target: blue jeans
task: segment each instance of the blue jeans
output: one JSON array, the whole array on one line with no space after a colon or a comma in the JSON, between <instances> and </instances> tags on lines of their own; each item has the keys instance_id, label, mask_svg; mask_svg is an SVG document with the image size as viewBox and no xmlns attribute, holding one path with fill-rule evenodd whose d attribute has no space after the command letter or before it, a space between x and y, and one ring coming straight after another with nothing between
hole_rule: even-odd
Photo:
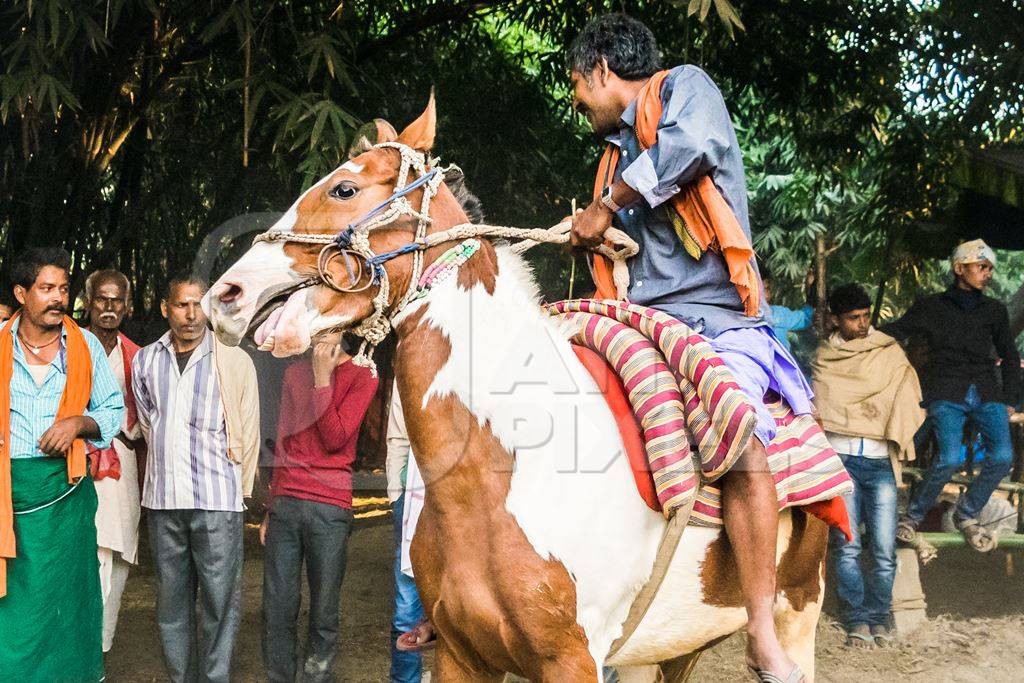
<instances>
[{"instance_id":1,"label":"blue jeans","mask_svg":"<svg viewBox=\"0 0 1024 683\"><path fill-rule=\"evenodd\" d=\"M915 524L919 524L936 502L944 487L960 467L961 448L965 423L969 417L978 429L985 447L986 458L979 473L958 501L956 515L958 519L976 518L1000 482L1012 469L1013 453L1007 412L1005 404L993 402L981 403L976 390L972 384L963 402L934 401L929 405L928 414L935 428L939 452L917 489L906 514Z\"/></svg>"},{"instance_id":2,"label":"blue jeans","mask_svg":"<svg viewBox=\"0 0 1024 683\"><path fill-rule=\"evenodd\" d=\"M391 636L391 666L390 679L391 683L420 683L422 672L422 654L414 652L401 652L396 649L395 644L398 637L416 627L423 620L423 610L414 579L401 572L401 544L404 495L392 504L395 542L396 547L394 564L395 588L395 600Z\"/></svg>"},{"instance_id":3,"label":"blue jeans","mask_svg":"<svg viewBox=\"0 0 1024 683\"><path fill-rule=\"evenodd\" d=\"M841 531L832 527L833 545L833 558L837 580L837 593L843 612L844 625L848 629L863 624L872 625L886 625L890 614L896 565L897 487L889 459L842 455L842 460L854 483L854 490L844 496L853 537L848 543ZM859 528L864 525L873 565L866 573L862 571L860 559L865 534Z\"/></svg>"}]
</instances>

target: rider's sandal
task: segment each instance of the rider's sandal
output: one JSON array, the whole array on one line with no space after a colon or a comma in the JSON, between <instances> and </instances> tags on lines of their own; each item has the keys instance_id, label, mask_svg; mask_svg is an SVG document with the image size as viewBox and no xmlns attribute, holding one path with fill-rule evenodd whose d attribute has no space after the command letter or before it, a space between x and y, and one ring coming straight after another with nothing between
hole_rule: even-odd
<instances>
[{"instance_id":1,"label":"rider's sandal","mask_svg":"<svg viewBox=\"0 0 1024 683\"><path fill-rule=\"evenodd\" d=\"M865 624L861 624L847 630L847 638L845 644L848 647L871 648L877 643L869 627Z\"/></svg>"},{"instance_id":2,"label":"rider's sandal","mask_svg":"<svg viewBox=\"0 0 1024 683\"><path fill-rule=\"evenodd\" d=\"M786 678L782 678L774 673L748 666L748 670L755 676L760 683L800 683L806 680L802 671L798 665L794 665L790 673Z\"/></svg>"}]
</instances>

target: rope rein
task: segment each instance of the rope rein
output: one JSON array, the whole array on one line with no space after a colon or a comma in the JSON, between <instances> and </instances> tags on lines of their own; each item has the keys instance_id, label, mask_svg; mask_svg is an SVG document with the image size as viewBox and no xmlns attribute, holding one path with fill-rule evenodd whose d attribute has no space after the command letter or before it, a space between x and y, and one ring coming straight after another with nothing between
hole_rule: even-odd
<instances>
[{"instance_id":1,"label":"rope rein","mask_svg":"<svg viewBox=\"0 0 1024 683\"><path fill-rule=\"evenodd\" d=\"M439 167L439 159L432 159L400 142L377 143L373 148L390 148L399 151L401 161L394 194L338 234L302 234L273 229L257 236L253 243L277 241L321 245L317 260L318 275L309 279L305 286L322 285L343 293L357 293L377 284L378 290L373 299L373 312L358 323L350 332L363 339L353 359L353 364L368 367L376 377L377 369L372 357L373 351L390 333L393 321L408 304L427 295L429 288L418 287L424 272L424 251L445 243L483 237L521 240L510 248L518 255L541 243L564 244L569 242L571 221L564 221L548 229L530 229L470 223L460 224L439 232L428 234L430 205L444 180L444 172L454 167ZM639 252L638 244L619 229L609 228L605 234L606 242L593 250L612 260L614 280L619 298L625 298L629 282L626 260ZM381 254L374 253L368 236L372 230L391 224L405 215L417 220L414 240L398 249ZM391 285L383 263L405 255L412 255L410 287L389 311L388 303L391 295ZM347 287L339 284L330 270L331 262L340 258L353 285ZM413 208L406 195L422 187L423 194L419 209ZM359 272L353 272L347 258L349 254L358 257ZM469 253L450 264L449 271L458 267L476 251ZM363 262L370 271L366 285L356 287L363 278ZM413 182L409 182L410 171L420 174Z\"/></svg>"}]
</instances>

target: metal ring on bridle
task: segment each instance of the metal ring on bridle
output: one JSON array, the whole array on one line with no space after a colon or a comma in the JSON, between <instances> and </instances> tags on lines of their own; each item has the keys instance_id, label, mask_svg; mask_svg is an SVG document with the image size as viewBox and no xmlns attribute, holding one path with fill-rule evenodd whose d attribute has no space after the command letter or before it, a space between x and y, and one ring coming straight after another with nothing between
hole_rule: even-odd
<instances>
[{"instance_id":1,"label":"metal ring on bridle","mask_svg":"<svg viewBox=\"0 0 1024 683\"><path fill-rule=\"evenodd\" d=\"M352 282L358 284L362 279L364 272L363 262L366 258L353 250L339 248L336 244L328 244L321 249L318 256L317 267L319 277L323 284L332 289L341 293L357 293L369 289L376 281L371 269L370 277L362 287L345 287L337 284L329 268L332 261L340 258L344 260L347 254L351 254L358 269L354 276L349 267L348 261L342 261Z\"/></svg>"}]
</instances>

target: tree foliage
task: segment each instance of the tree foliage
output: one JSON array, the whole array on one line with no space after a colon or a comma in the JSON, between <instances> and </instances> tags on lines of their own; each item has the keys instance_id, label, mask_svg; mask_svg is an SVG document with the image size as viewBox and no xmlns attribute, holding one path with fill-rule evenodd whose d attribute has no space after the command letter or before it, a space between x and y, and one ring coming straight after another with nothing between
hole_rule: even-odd
<instances>
[{"instance_id":1,"label":"tree foliage","mask_svg":"<svg viewBox=\"0 0 1024 683\"><path fill-rule=\"evenodd\" d=\"M590 16L622 9L648 22L658 36L667 66L685 61L702 65L719 82L739 126L750 177L752 213L761 254L795 283L806 266L815 235L827 233L836 275L873 282L889 277L893 306L901 306L922 261L916 242L951 198L945 174L965 146L1018 139L1021 129L1022 0L921 0L684 0L599 2L503 0L229 0L9 0L0 11L0 240L5 264L26 245L64 244L73 251L76 283L92 268L117 264L136 281L136 311L144 314L167 273L190 265L212 229L236 215L282 210L315 178L338 163L359 124L379 115L400 126L415 117L433 85L439 100L439 150L446 162L461 164L493 223L548 226L568 213L571 198L586 199L599 147L570 109L562 49ZM570 257L548 248L533 258L549 294L565 295Z\"/></svg>"}]
</instances>

